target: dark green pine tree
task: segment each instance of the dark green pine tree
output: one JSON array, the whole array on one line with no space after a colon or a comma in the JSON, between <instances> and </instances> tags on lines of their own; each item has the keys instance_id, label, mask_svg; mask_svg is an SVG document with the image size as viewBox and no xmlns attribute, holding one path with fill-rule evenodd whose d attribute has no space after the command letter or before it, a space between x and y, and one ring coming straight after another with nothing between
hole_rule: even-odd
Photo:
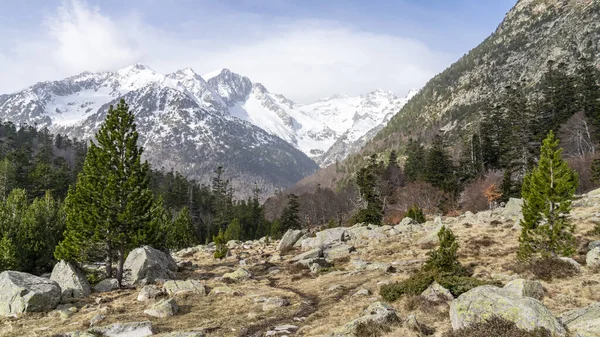
<instances>
[{"instance_id":1,"label":"dark green pine tree","mask_svg":"<svg viewBox=\"0 0 600 337\"><path fill-rule=\"evenodd\" d=\"M454 169L453 164L447 151L443 140L441 136L437 135L434 139L427 154L426 163L424 168L426 181L430 183L434 186L442 189L447 192L451 192L455 190L454 177Z\"/></svg>"},{"instance_id":2,"label":"dark green pine tree","mask_svg":"<svg viewBox=\"0 0 600 337\"><path fill-rule=\"evenodd\" d=\"M381 169L381 165L377 160L376 155L372 155L369 160L368 164L358 171L356 177L356 183L359 189L360 195L365 204L365 207L359 210L354 216L353 221L356 223L366 223L376 225L380 225L383 218L383 204L378 186L378 174Z\"/></svg>"},{"instance_id":3,"label":"dark green pine tree","mask_svg":"<svg viewBox=\"0 0 600 337\"><path fill-rule=\"evenodd\" d=\"M301 224L299 216L299 212L300 204L299 206L298 196L294 194L288 194L288 203L283 212L280 218L281 234L290 229L301 229Z\"/></svg>"},{"instance_id":4,"label":"dark green pine tree","mask_svg":"<svg viewBox=\"0 0 600 337\"><path fill-rule=\"evenodd\" d=\"M240 221L238 218L234 218L228 225L226 230L224 233L225 238L227 241L232 240L240 240L242 236L242 226Z\"/></svg>"},{"instance_id":5,"label":"dark green pine tree","mask_svg":"<svg viewBox=\"0 0 600 337\"><path fill-rule=\"evenodd\" d=\"M457 253L459 247L455 236L449 228L442 226L439 232L438 232L439 246L436 250L430 251L428 259L423 266L423 271L430 271L438 273L449 273L460 276L465 275L466 271L465 269L458 260Z\"/></svg>"},{"instance_id":6,"label":"dark green pine tree","mask_svg":"<svg viewBox=\"0 0 600 337\"><path fill-rule=\"evenodd\" d=\"M578 105L595 128L595 138L600 141L600 72L589 60L582 58L579 63L576 74L576 81Z\"/></svg>"},{"instance_id":7,"label":"dark green pine tree","mask_svg":"<svg viewBox=\"0 0 600 337\"><path fill-rule=\"evenodd\" d=\"M540 107L542 109L538 114L539 117L536 124L535 133L540 142L550 130L558 130L561 124L567 121L578 109L575 77L568 75L565 63L556 64L549 60L547 70L540 82L541 90L543 97L543 101Z\"/></svg>"},{"instance_id":8,"label":"dark green pine tree","mask_svg":"<svg viewBox=\"0 0 600 337\"><path fill-rule=\"evenodd\" d=\"M123 266L126 255L130 249L149 241L157 234L148 232L152 229L150 212L153 205L153 195L149 188L149 166L147 162L142 163L141 158L143 149L137 146L138 135L134 121L134 117L125 101L121 100L115 109L111 106L104 121L96 135L96 144L91 143L84 163L83 170L79 175L76 186L70 190L65 202L67 218L67 228L64 239L55 251L55 258L78 261L86 261L92 248L102 246L102 255L106 260L106 272L109 277L114 276L121 284L123 277ZM113 273L113 258L117 263L117 270Z\"/></svg>"},{"instance_id":9,"label":"dark green pine tree","mask_svg":"<svg viewBox=\"0 0 600 337\"><path fill-rule=\"evenodd\" d=\"M573 234L575 225L570 222L568 217L571 209L571 203L578 185L578 176L568 165L562 157L562 150L558 146L559 142L551 131L544 141L538 166L525 177L522 188L522 195L524 200L523 211L522 230L518 255L521 260L527 260L537 255L544 257L569 256L574 252L575 240Z\"/></svg>"},{"instance_id":10,"label":"dark green pine tree","mask_svg":"<svg viewBox=\"0 0 600 337\"><path fill-rule=\"evenodd\" d=\"M179 211L167 233L167 244L168 248L177 250L193 246L197 244L195 229L194 229L189 208L186 206Z\"/></svg>"},{"instance_id":11,"label":"dark green pine tree","mask_svg":"<svg viewBox=\"0 0 600 337\"><path fill-rule=\"evenodd\" d=\"M488 170L498 169L502 168L501 161L501 145L504 140L504 125L505 121L500 104L493 107L488 105L482 110L481 123L479 128L479 132L481 143L481 154L484 167Z\"/></svg>"},{"instance_id":12,"label":"dark green pine tree","mask_svg":"<svg viewBox=\"0 0 600 337\"><path fill-rule=\"evenodd\" d=\"M417 141L410 138L406 147L406 161L404 167L404 173L407 182L412 182L420 180L424 180L423 170L425 166L426 154L424 147Z\"/></svg>"}]
</instances>

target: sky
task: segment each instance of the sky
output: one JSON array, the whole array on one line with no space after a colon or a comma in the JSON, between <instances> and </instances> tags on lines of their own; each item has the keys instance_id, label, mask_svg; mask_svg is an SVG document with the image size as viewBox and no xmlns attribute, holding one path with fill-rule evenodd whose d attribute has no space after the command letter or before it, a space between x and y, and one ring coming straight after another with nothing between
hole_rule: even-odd
<instances>
[{"instance_id":1,"label":"sky","mask_svg":"<svg viewBox=\"0 0 600 337\"><path fill-rule=\"evenodd\" d=\"M516 0L211 0L0 0L0 94L15 92L39 81L60 79L86 71L113 71L135 63L142 63L159 72L167 73L191 66L199 75L224 67L263 84L272 92L279 93L299 103L307 103L336 94L357 95L379 89L390 90L400 95L419 87L477 45L493 32Z\"/></svg>"}]
</instances>

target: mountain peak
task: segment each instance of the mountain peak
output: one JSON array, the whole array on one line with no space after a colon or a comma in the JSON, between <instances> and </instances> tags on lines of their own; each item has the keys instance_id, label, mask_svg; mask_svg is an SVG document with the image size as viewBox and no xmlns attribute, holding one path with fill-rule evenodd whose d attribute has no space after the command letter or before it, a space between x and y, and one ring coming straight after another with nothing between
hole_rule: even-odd
<instances>
[{"instance_id":1,"label":"mountain peak","mask_svg":"<svg viewBox=\"0 0 600 337\"><path fill-rule=\"evenodd\" d=\"M205 73L201 75L203 79L207 81L210 79L220 75L221 73L226 72L231 72L229 69L225 68L219 68L219 69L206 73Z\"/></svg>"},{"instance_id":2,"label":"mountain peak","mask_svg":"<svg viewBox=\"0 0 600 337\"><path fill-rule=\"evenodd\" d=\"M188 76L193 77L191 76L196 76L197 74L192 68L188 67L181 69L176 71L176 73L181 75Z\"/></svg>"}]
</instances>

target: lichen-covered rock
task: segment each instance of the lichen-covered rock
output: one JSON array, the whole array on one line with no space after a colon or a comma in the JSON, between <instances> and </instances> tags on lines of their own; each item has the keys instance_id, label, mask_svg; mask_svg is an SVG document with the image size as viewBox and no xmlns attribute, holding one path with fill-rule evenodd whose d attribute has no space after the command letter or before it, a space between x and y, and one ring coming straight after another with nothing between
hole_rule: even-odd
<instances>
[{"instance_id":1,"label":"lichen-covered rock","mask_svg":"<svg viewBox=\"0 0 600 337\"><path fill-rule=\"evenodd\" d=\"M142 322L137 322L117 323L106 326L100 327L89 328L86 332L96 334L93 336L97 336L99 334L104 337L144 337L151 336L154 334L151 322L147 321Z\"/></svg>"},{"instance_id":2,"label":"lichen-covered rock","mask_svg":"<svg viewBox=\"0 0 600 337\"><path fill-rule=\"evenodd\" d=\"M252 278L252 276L251 272L246 269L242 268L238 268L236 271L229 273L223 274L223 278L232 280L233 281L240 282L248 280Z\"/></svg>"},{"instance_id":3,"label":"lichen-covered rock","mask_svg":"<svg viewBox=\"0 0 600 337\"><path fill-rule=\"evenodd\" d=\"M558 257L558 259L566 262L570 264L575 268L577 272L580 272L581 270L581 266L578 262L573 259L569 257Z\"/></svg>"},{"instance_id":4,"label":"lichen-covered rock","mask_svg":"<svg viewBox=\"0 0 600 337\"><path fill-rule=\"evenodd\" d=\"M21 272L13 271L5 271L0 274L0 316L8 316L28 312L49 312L56 308L60 302L61 298L61 290L58 284L54 281L44 278Z\"/></svg>"},{"instance_id":5,"label":"lichen-covered rock","mask_svg":"<svg viewBox=\"0 0 600 337\"><path fill-rule=\"evenodd\" d=\"M591 268L600 268L600 247L596 247L588 252L586 258L586 265Z\"/></svg>"},{"instance_id":6,"label":"lichen-covered rock","mask_svg":"<svg viewBox=\"0 0 600 337\"><path fill-rule=\"evenodd\" d=\"M289 229L283 236L281 240L278 245L277 250L282 254L288 251L293 248L295 243L303 236L303 232L300 230L295 230Z\"/></svg>"},{"instance_id":7,"label":"lichen-covered rock","mask_svg":"<svg viewBox=\"0 0 600 337\"><path fill-rule=\"evenodd\" d=\"M157 297L163 293L159 290L152 286L148 285L145 285L140 291L137 297L137 301L143 302L157 298Z\"/></svg>"},{"instance_id":8,"label":"lichen-covered rock","mask_svg":"<svg viewBox=\"0 0 600 337\"><path fill-rule=\"evenodd\" d=\"M167 337L205 337L206 335L204 333L200 332L171 332L164 336Z\"/></svg>"},{"instance_id":9,"label":"lichen-covered rock","mask_svg":"<svg viewBox=\"0 0 600 337\"><path fill-rule=\"evenodd\" d=\"M530 331L540 327L548 329L553 336L565 336L566 332L562 325L540 301L533 298L520 296L509 290L492 286L480 286L465 293L460 296L451 303L450 310L450 317L453 329L456 330L466 327L474 323L482 322L493 316L497 316L513 322L520 328L526 330Z\"/></svg>"},{"instance_id":10,"label":"lichen-covered rock","mask_svg":"<svg viewBox=\"0 0 600 337\"><path fill-rule=\"evenodd\" d=\"M143 246L132 250L127 257L124 264L124 268L127 277L123 281L124 285L143 284L148 284L156 282L158 280L166 280L173 279L178 268L176 263L170 255L149 246Z\"/></svg>"},{"instance_id":11,"label":"lichen-covered rock","mask_svg":"<svg viewBox=\"0 0 600 337\"><path fill-rule=\"evenodd\" d=\"M508 290L520 296L524 296L534 298L541 301L544 297L544 290L542 285L539 281L531 280L520 279L516 279L511 281L504 286L504 289Z\"/></svg>"},{"instance_id":12,"label":"lichen-covered rock","mask_svg":"<svg viewBox=\"0 0 600 337\"><path fill-rule=\"evenodd\" d=\"M84 298L90 295L91 291L90 285L84 273L79 269L70 263L63 261L61 261L54 266L50 279L56 282L60 286L62 299L64 301L75 298Z\"/></svg>"},{"instance_id":13,"label":"lichen-covered rock","mask_svg":"<svg viewBox=\"0 0 600 337\"><path fill-rule=\"evenodd\" d=\"M444 302L451 301L455 298L450 291L434 281L434 282L420 295L430 301L435 302Z\"/></svg>"},{"instance_id":14,"label":"lichen-covered rock","mask_svg":"<svg viewBox=\"0 0 600 337\"><path fill-rule=\"evenodd\" d=\"M600 302L599 302L583 308L572 310L562 314L559 319L571 332L584 333L588 333L596 336L600 335Z\"/></svg>"},{"instance_id":15,"label":"lichen-covered rock","mask_svg":"<svg viewBox=\"0 0 600 337\"><path fill-rule=\"evenodd\" d=\"M169 280L163 284L163 291L170 295L174 295L182 293L193 293L204 296L207 294L205 286L198 281L194 280Z\"/></svg>"},{"instance_id":16,"label":"lichen-covered rock","mask_svg":"<svg viewBox=\"0 0 600 337\"><path fill-rule=\"evenodd\" d=\"M151 316L160 318L164 318L168 317L173 316L178 312L179 308L174 298L162 300L154 304L149 308L143 311L145 314Z\"/></svg>"},{"instance_id":17,"label":"lichen-covered rock","mask_svg":"<svg viewBox=\"0 0 600 337\"><path fill-rule=\"evenodd\" d=\"M115 290L119 288L118 280L116 279L110 278L112 279L105 279L97 283L93 288L95 292L107 292Z\"/></svg>"},{"instance_id":18,"label":"lichen-covered rock","mask_svg":"<svg viewBox=\"0 0 600 337\"><path fill-rule=\"evenodd\" d=\"M595 248L596 248L600 247L600 240L594 240L596 241L591 241L588 245L588 249L591 250Z\"/></svg>"}]
</instances>

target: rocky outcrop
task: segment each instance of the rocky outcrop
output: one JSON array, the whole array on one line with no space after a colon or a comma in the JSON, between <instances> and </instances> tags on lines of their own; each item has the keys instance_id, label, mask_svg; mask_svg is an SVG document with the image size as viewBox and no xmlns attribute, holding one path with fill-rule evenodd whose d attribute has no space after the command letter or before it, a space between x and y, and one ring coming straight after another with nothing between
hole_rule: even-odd
<instances>
[{"instance_id":1,"label":"rocky outcrop","mask_svg":"<svg viewBox=\"0 0 600 337\"><path fill-rule=\"evenodd\" d=\"M450 317L453 329L456 330L466 327L474 323L482 322L491 317L497 316L515 323L517 327L526 330L531 331L537 328L545 328L551 332L552 336L566 336L566 332L563 326L541 302L533 298L520 296L512 291L492 286L480 286L465 293L460 296L451 303L450 310Z\"/></svg>"},{"instance_id":2,"label":"rocky outcrop","mask_svg":"<svg viewBox=\"0 0 600 337\"><path fill-rule=\"evenodd\" d=\"M566 312L561 315L559 319L570 331L582 334L587 333L594 336L600 335L600 302L586 307Z\"/></svg>"},{"instance_id":3,"label":"rocky outcrop","mask_svg":"<svg viewBox=\"0 0 600 337\"><path fill-rule=\"evenodd\" d=\"M350 245L344 244L339 244L327 249L323 252L324 257L329 261L331 261L342 258L348 257L352 252L356 251L355 247Z\"/></svg>"},{"instance_id":4,"label":"rocky outcrop","mask_svg":"<svg viewBox=\"0 0 600 337\"><path fill-rule=\"evenodd\" d=\"M277 250L282 254L292 249L298 240L303 236L303 232L299 230L295 230L289 229L283 236L281 240L278 245Z\"/></svg>"},{"instance_id":5,"label":"rocky outcrop","mask_svg":"<svg viewBox=\"0 0 600 337\"><path fill-rule=\"evenodd\" d=\"M516 279L511 281L504 286L504 289L512 292L517 295L522 296L534 298L541 301L544 297L544 290L542 285L539 281L520 279Z\"/></svg>"},{"instance_id":6,"label":"rocky outcrop","mask_svg":"<svg viewBox=\"0 0 600 337\"><path fill-rule=\"evenodd\" d=\"M50 279L56 282L60 286L62 295L62 300L67 301L74 298L84 298L90 295L91 291L90 285L84 273L77 267L65 261L61 261L54 266Z\"/></svg>"},{"instance_id":7,"label":"rocky outcrop","mask_svg":"<svg viewBox=\"0 0 600 337\"><path fill-rule=\"evenodd\" d=\"M138 322L116 323L111 325L100 327L94 327L86 331L88 332L96 335L100 334L100 336L109 337L144 337L153 335L153 328L151 322L147 321L143 322Z\"/></svg>"},{"instance_id":8,"label":"rocky outcrop","mask_svg":"<svg viewBox=\"0 0 600 337\"><path fill-rule=\"evenodd\" d=\"M143 246L130 252L124 264L124 269L126 272L126 276L123 281L124 285L143 284L148 284L156 282L158 280L166 280L173 279L177 270L177 265L171 256L163 252L148 246Z\"/></svg>"},{"instance_id":9,"label":"rocky outcrop","mask_svg":"<svg viewBox=\"0 0 600 337\"><path fill-rule=\"evenodd\" d=\"M55 281L21 272L13 271L5 271L0 274L0 316L9 316L29 312L49 312L56 308L60 302L61 298L61 288Z\"/></svg>"}]
</instances>

